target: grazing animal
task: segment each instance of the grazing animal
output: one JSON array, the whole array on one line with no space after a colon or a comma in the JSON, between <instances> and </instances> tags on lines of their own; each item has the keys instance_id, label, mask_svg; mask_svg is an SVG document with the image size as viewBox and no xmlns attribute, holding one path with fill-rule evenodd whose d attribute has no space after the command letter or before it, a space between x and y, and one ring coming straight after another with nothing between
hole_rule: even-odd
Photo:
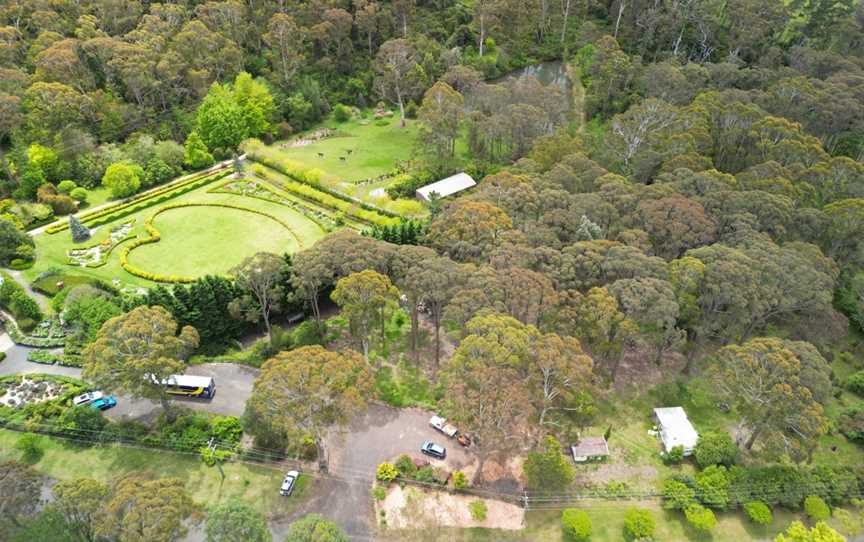
<instances>
[{"instance_id":1,"label":"grazing animal","mask_svg":"<svg viewBox=\"0 0 864 542\"><path fill-rule=\"evenodd\" d=\"M319 152L317 153L319 158L324 158L324 153Z\"/></svg>"},{"instance_id":2,"label":"grazing animal","mask_svg":"<svg viewBox=\"0 0 864 542\"><path fill-rule=\"evenodd\" d=\"M347 154L350 156L353 152L353 150L347 150Z\"/></svg>"},{"instance_id":3,"label":"grazing animal","mask_svg":"<svg viewBox=\"0 0 864 542\"><path fill-rule=\"evenodd\" d=\"M339 157L339 160L343 162L347 161L346 160L346 157L342 156L343 157Z\"/></svg>"}]
</instances>

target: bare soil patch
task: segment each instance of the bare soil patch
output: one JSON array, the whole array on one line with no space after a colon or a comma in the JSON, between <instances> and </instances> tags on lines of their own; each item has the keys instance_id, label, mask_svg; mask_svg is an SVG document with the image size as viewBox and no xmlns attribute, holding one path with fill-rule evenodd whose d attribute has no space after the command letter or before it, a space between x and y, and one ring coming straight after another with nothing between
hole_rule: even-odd
<instances>
[{"instance_id":1,"label":"bare soil patch","mask_svg":"<svg viewBox=\"0 0 864 542\"><path fill-rule=\"evenodd\" d=\"M378 517L383 510L387 528L397 529L423 529L434 527L476 528L477 527L512 530L518 530L524 528L524 510L517 505L490 499L483 499L488 509L486 518L482 521L473 520L468 505L478 497L425 490L409 486L404 489L394 484L389 490L385 499L376 505Z\"/></svg>"}]
</instances>

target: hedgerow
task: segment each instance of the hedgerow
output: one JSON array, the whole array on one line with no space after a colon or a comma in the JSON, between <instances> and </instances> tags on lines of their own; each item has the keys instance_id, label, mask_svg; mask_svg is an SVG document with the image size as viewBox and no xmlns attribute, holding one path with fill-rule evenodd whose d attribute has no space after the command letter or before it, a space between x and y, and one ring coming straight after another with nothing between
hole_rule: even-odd
<instances>
[{"instance_id":1,"label":"hedgerow","mask_svg":"<svg viewBox=\"0 0 864 542\"><path fill-rule=\"evenodd\" d=\"M197 174L187 179L168 184L156 190L140 194L131 198L93 212L81 215L79 219L91 227L109 223L146 208L171 199L227 176L231 172L224 170L210 171ZM57 222L44 230L51 235L68 229L68 222Z\"/></svg>"},{"instance_id":2,"label":"hedgerow","mask_svg":"<svg viewBox=\"0 0 864 542\"><path fill-rule=\"evenodd\" d=\"M337 196L331 191L318 188L312 185L291 180L285 181L269 175L266 168L261 166L252 169L258 177L264 178L277 184L282 189L301 199L334 212L340 212L365 225L371 226L375 225L385 226L397 223L397 218L390 217L391 213L380 213L375 207L371 210L366 208L355 200Z\"/></svg>"}]
</instances>

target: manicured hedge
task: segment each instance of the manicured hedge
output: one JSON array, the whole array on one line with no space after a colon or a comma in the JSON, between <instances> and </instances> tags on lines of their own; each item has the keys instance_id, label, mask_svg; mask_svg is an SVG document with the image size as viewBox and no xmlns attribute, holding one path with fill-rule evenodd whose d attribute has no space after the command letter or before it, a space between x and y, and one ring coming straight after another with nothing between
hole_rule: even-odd
<instances>
[{"instance_id":1,"label":"manicured hedge","mask_svg":"<svg viewBox=\"0 0 864 542\"><path fill-rule=\"evenodd\" d=\"M398 214L352 197L322 185L322 180L330 180L338 183L338 179L328 176L318 168L310 168L298 162L285 158L268 156L263 153L260 143L247 142L245 150L247 158L271 168L299 182L310 186L333 197L358 206L368 211L375 212L393 218L399 218Z\"/></svg>"},{"instance_id":2,"label":"manicured hedge","mask_svg":"<svg viewBox=\"0 0 864 542\"><path fill-rule=\"evenodd\" d=\"M128 262L128 256L130 252L141 245L158 242L161 237L159 232L152 224L155 218L163 212L173 209L188 207L218 207L245 211L269 218L283 226L295 239L300 247L304 247L303 241L286 222L268 213L251 208L235 205L219 203L205 203L187 202L167 205L159 209L145 221L144 227L149 237L137 239L130 244L124 247L120 255L120 264L122 268L131 274L154 282L177 283L192 283L198 278L172 275L162 275L141 270Z\"/></svg>"},{"instance_id":3,"label":"manicured hedge","mask_svg":"<svg viewBox=\"0 0 864 542\"><path fill-rule=\"evenodd\" d=\"M290 200L286 195L280 194L269 186L263 183L258 183L258 187L273 197L268 197L252 193L245 193L233 190L227 186L237 181L232 179L208 190L208 193L225 193L239 195L290 207L294 210L299 212L320 227L324 232L328 232L332 230L332 226L325 224L319 216L316 216L316 212L326 215L328 222L334 220L326 213L324 209L317 206L314 208L308 207L296 200ZM286 205L285 201L289 201Z\"/></svg>"},{"instance_id":4,"label":"manicured hedge","mask_svg":"<svg viewBox=\"0 0 864 542\"><path fill-rule=\"evenodd\" d=\"M61 347L65 345L65 338L41 338L28 336L21 332L15 321L10 319L6 320L1 319L6 331L14 342L19 345L43 348Z\"/></svg>"},{"instance_id":5,"label":"manicured hedge","mask_svg":"<svg viewBox=\"0 0 864 542\"><path fill-rule=\"evenodd\" d=\"M128 199L90 213L85 213L78 217L90 227L112 222L148 207L158 204L225 177L230 174L231 170L223 170L209 171L193 175L187 179L170 183L156 190L139 194ZM68 220L50 225L45 231L51 235L68 229Z\"/></svg>"},{"instance_id":6,"label":"manicured hedge","mask_svg":"<svg viewBox=\"0 0 864 542\"><path fill-rule=\"evenodd\" d=\"M370 226L378 225L385 226L397 223L397 219L381 213L376 210L370 210L366 208L357 208L358 204L355 200L334 196L332 191L321 190L311 185L289 180L285 181L267 175L266 169L259 166L254 172L259 176L275 183L282 189L303 200L326 209L332 212L340 212L361 223Z\"/></svg>"}]
</instances>

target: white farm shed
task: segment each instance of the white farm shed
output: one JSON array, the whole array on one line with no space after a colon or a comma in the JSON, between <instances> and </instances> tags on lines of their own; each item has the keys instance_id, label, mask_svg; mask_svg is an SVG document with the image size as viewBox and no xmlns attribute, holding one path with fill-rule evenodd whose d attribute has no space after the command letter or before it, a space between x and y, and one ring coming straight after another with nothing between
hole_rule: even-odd
<instances>
[{"instance_id":1,"label":"white farm shed","mask_svg":"<svg viewBox=\"0 0 864 542\"><path fill-rule=\"evenodd\" d=\"M684 451L684 455L688 455L692 454L697 443L699 436L697 432L689 420L686 413L682 407L654 408L654 416L659 432L659 436L667 453L677 446L681 446Z\"/></svg>"},{"instance_id":2,"label":"white farm shed","mask_svg":"<svg viewBox=\"0 0 864 542\"><path fill-rule=\"evenodd\" d=\"M439 198L443 198L475 186L477 184L473 178L466 173L462 172L428 185L422 187L416 190L416 198L422 201L430 201L434 192Z\"/></svg>"}]
</instances>

